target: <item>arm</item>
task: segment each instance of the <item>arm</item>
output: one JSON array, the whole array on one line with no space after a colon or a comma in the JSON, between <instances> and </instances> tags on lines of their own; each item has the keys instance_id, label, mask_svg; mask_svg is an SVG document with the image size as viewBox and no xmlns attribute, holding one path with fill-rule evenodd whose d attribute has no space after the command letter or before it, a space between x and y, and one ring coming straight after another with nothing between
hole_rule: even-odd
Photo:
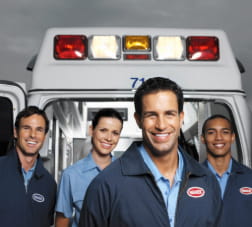
<instances>
[{"instance_id":1,"label":"arm","mask_svg":"<svg viewBox=\"0 0 252 227\"><path fill-rule=\"evenodd\" d=\"M82 208L80 214L79 227L108 227L108 223L110 210L110 204L109 200L108 191L105 189L106 187L95 180L89 186L84 199Z\"/></svg>"},{"instance_id":2,"label":"arm","mask_svg":"<svg viewBox=\"0 0 252 227\"><path fill-rule=\"evenodd\" d=\"M56 212L56 222L55 220L56 227L67 227L70 225L71 219L73 212L73 204L71 188L71 184L70 177L67 173L63 172L59 186L57 201L55 210Z\"/></svg>"},{"instance_id":3,"label":"arm","mask_svg":"<svg viewBox=\"0 0 252 227\"><path fill-rule=\"evenodd\" d=\"M55 227L69 227L70 225L70 219L65 217L64 216L62 213L58 212L56 212L56 216Z\"/></svg>"}]
</instances>

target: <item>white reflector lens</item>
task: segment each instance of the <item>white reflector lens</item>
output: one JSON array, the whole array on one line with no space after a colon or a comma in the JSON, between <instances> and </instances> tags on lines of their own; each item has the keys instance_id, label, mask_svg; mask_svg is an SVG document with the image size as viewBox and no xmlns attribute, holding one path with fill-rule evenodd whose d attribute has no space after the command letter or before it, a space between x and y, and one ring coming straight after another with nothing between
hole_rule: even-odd
<instances>
[{"instance_id":1,"label":"white reflector lens","mask_svg":"<svg viewBox=\"0 0 252 227\"><path fill-rule=\"evenodd\" d=\"M93 36L89 38L89 58L92 59L120 59L120 38L116 36Z\"/></svg>"},{"instance_id":2,"label":"white reflector lens","mask_svg":"<svg viewBox=\"0 0 252 227\"><path fill-rule=\"evenodd\" d=\"M183 60L184 58L184 46L182 37L178 37L161 36L154 38L154 58L157 60Z\"/></svg>"}]
</instances>

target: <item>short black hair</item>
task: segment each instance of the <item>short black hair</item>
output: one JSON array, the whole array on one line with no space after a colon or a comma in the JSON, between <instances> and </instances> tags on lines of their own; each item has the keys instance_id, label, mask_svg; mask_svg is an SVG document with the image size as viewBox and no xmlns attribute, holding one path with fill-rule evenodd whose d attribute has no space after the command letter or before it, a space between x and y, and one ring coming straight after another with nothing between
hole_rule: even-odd
<instances>
[{"instance_id":1,"label":"short black hair","mask_svg":"<svg viewBox=\"0 0 252 227\"><path fill-rule=\"evenodd\" d=\"M202 135L205 135L206 127L207 123L211 120L219 118L226 120L229 124L230 126L231 132L234 133L234 131L233 124L231 120L225 116L220 114L216 114L214 115L213 115L207 118L204 122L202 128Z\"/></svg>"},{"instance_id":2,"label":"short black hair","mask_svg":"<svg viewBox=\"0 0 252 227\"><path fill-rule=\"evenodd\" d=\"M31 116L35 114L39 115L43 117L45 121L45 133L47 133L49 129L49 121L46 114L44 110L37 108L39 107L33 106L28 106L18 113L18 114L15 121L15 128L18 130L20 126L20 122L22 118L26 118Z\"/></svg>"},{"instance_id":3,"label":"short black hair","mask_svg":"<svg viewBox=\"0 0 252 227\"><path fill-rule=\"evenodd\" d=\"M118 119L121 123L123 127L123 119L119 112L116 110L112 108L102 108L104 109L100 109L95 115L92 121L92 125L93 129L96 127L100 119L100 118L105 117L109 117Z\"/></svg>"},{"instance_id":4,"label":"short black hair","mask_svg":"<svg viewBox=\"0 0 252 227\"><path fill-rule=\"evenodd\" d=\"M170 91L174 93L176 95L177 99L179 113L183 111L183 106L184 102L183 93L181 87L173 81L168 78L160 77L152 77L154 78L150 78L142 83L138 88L135 93L134 100L135 110L138 115L141 116L142 112L142 100L143 96L149 94L154 93L160 91Z\"/></svg>"}]
</instances>

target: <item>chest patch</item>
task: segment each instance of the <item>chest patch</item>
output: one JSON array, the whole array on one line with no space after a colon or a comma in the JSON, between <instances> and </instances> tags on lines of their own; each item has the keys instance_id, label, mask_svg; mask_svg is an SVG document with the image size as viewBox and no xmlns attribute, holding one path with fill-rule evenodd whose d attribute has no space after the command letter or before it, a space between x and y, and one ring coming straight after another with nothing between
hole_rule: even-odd
<instances>
[{"instance_id":1,"label":"chest patch","mask_svg":"<svg viewBox=\"0 0 252 227\"><path fill-rule=\"evenodd\" d=\"M187 195L193 198L199 198L204 196L205 194L205 190L203 188L199 187L190 187L187 191Z\"/></svg>"},{"instance_id":2,"label":"chest patch","mask_svg":"<svg viewBox=\"0 0 252 227\"><path fill-rule=\"evenodd\" d=\"M32 193L32 199L37 202L40 203L44 202L45 200L44 196L38 193L34 193L33 195Z\"/></svg>"},{"instance_id":3,"label":"chest patch","mask_svg":"<svg viewBox=\"0 0 252 227\"><path fill-rule=\"evenodd\" d=\"M250 187L241 187L243 188L239 188L241 189L239 190L241 194L246 195L252 195L252 188Z\"/></svg>"}]
</instances>

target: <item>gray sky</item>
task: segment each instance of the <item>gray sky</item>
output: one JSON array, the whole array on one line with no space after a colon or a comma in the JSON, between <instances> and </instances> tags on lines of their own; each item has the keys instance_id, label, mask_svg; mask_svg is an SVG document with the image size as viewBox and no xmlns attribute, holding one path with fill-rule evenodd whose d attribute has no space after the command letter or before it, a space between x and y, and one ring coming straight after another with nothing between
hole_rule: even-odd
<instances>
[{"instance_id":1,"label":"gray sky","mask_svg":"<svg viewBox=\"0 0 252 227\"><path fill-rule=\"evenodd\" d=\"M51 27L88 26L139 26L150 27L207 28L222 29L227 33L235 55L245 66L246 72L243 76L243 82L244 88L248 95L248 101L252 107L252 89L250 89L252 82L252 45L252 0L161 0L71 0L45 0L41 1L35 0L6 0L0 2L0 79L4 79L27 82L29 89L31 78L31 72L26 71L26 66L33 55L38 52L46 29Z\"/></svg>"}]
</instances>

